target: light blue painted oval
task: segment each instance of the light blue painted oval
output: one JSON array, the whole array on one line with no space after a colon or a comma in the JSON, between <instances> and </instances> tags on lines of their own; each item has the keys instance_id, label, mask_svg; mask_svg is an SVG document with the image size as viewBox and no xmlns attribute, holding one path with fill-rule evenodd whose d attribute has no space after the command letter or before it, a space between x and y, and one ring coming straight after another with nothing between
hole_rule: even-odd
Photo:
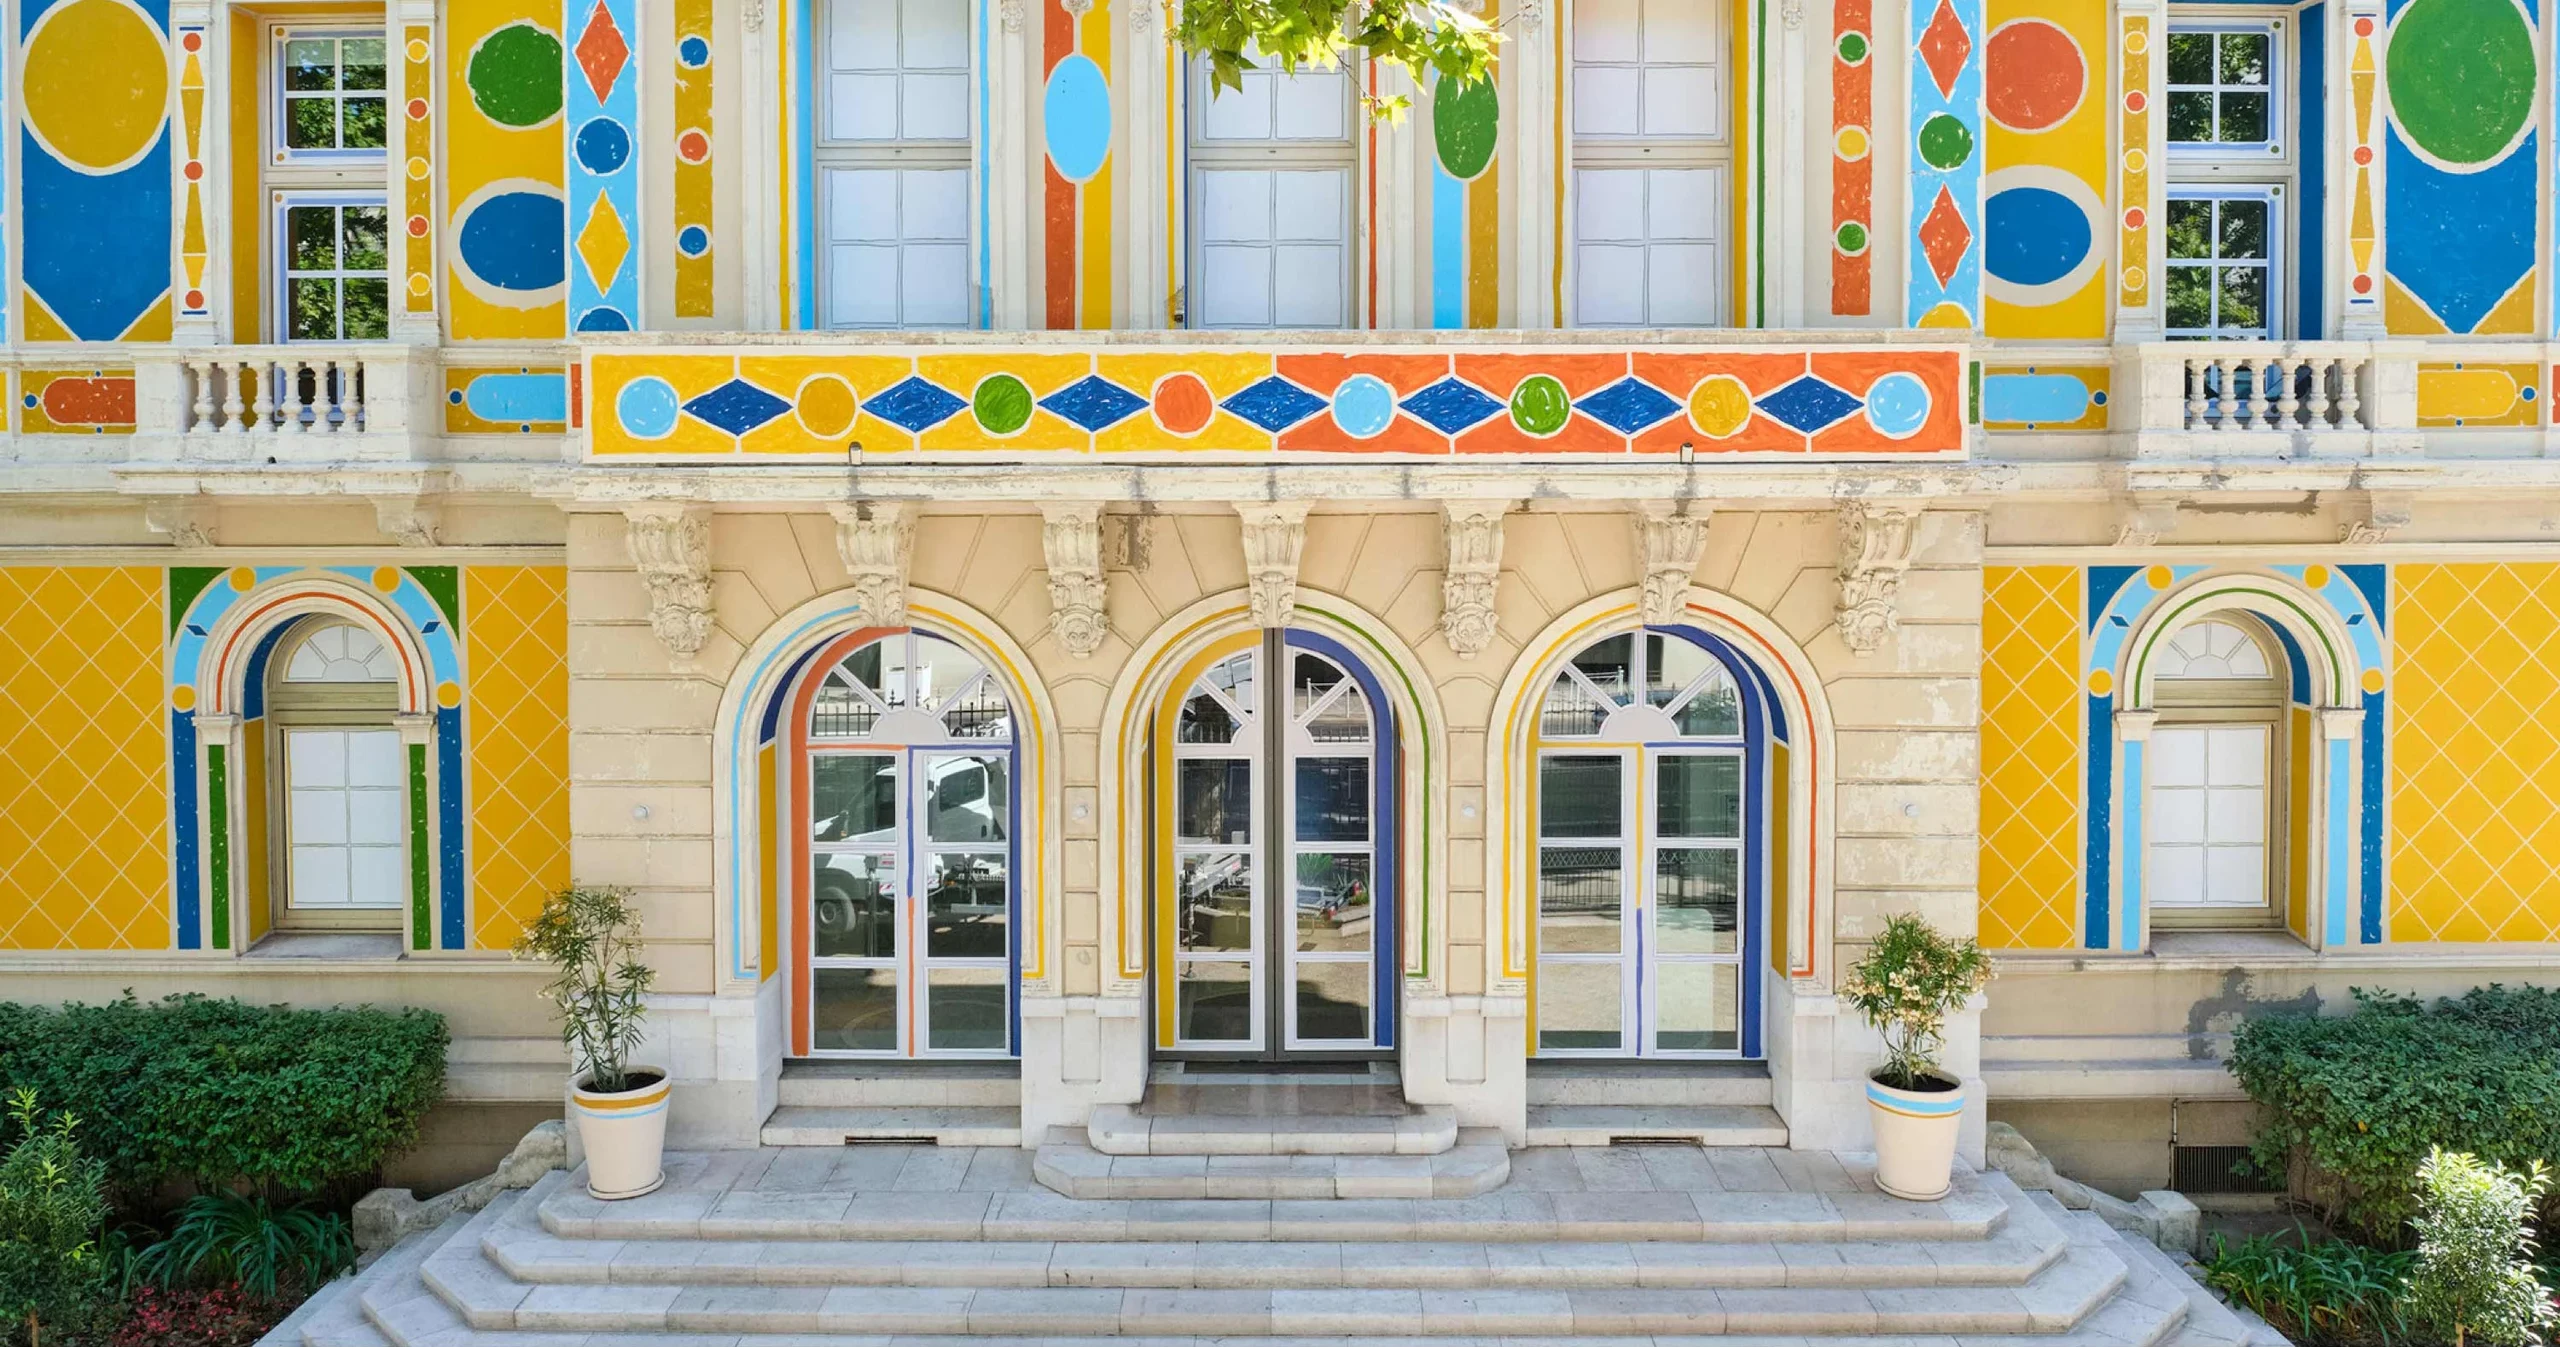
<instances>
[{"instance_id":1,"label":"light blue painted oval","mask_svg":"<svg viewBox=\"0 0 2560 1347\"><path fill-rule=\"evenodd\" d=\"M1866 395L1865 417L1879 433L1898 439L1917 433L1927 422L1932 401L1928 388L1917 376L1897 371L1878 379Z\"/></svg>"},{"instance_id":2,"label":"light blue painted oval","mask_svg":"<svg viewBox=\"0 0 2560 1347\"><path fill-rule=\"evenodd\" d=\"M2090 391L2079 376L2066 373L1986 375L1983 382L1983 413L1986 423L2070 424L2083 419L2090 407Z\"/></svg>"},{"instance_id":3,"label":"light blue painted oval","mask_svg":"<svg viewBox=\"0 0 2560 1347\"><path fill-rule=\"evenodd\" d=\"M1100 171L1108 155L1112 130L1109 84L1098 66L1089 58L1078 53L1064 58L1050 74L1044 96L1043 121L1048 157L1062 177L1077 184L1088 180Z\"/></svg>"},{"instance_id":4,"label":"light blue painted oval","mask_svg":"<svg viewBox=\"0 0 2560 1347\"><path fill-rule=\"evenodd\" d=\"M1336 425L1346 434L1358 439L1372 438L1387 429L1394 416L1396 408L1393 390L1380 378L1367 374L1356 374L1344 380L1333 393L1331 413Z\"/></svg>"},{"instance_id":5,"label":"light blue painted oval","mask_svg":"<svg viewBox=\"0 0 2560 1347\"><path fill-rule=\"evenodd\" d=\"M659 439L671 433L676 424L680 403L676 390L665 379L645 375L625 385L615 399L615 414L627 433L639 439Z\"/></svg>"},{"instance_id":6,"label":"light blue painted oval","mask_svg":"<svg viewBox=\"0 0 2560 1347\"><path fill-rule=\"evenodd\" d=\"M2068 277L2087 257L2094 244L2094 227L2083 208L2063 193L2042 187L2015 187L1995 193L1984 205L1985 265L1995 278L2021 286L2045 285Z\"/></svg>"},{"instance_id":7,"label":"light blue painted oval","mask_svg":"<svg viewBox=\"0 0 2560 1347\"><path fill-rule=\"evenodd\" d=\"M464 388L464 405L475 417L492 422L565 422L567 418L567 379L563 373L489 373L475 376Z\"/></svg>"}]
</instances>

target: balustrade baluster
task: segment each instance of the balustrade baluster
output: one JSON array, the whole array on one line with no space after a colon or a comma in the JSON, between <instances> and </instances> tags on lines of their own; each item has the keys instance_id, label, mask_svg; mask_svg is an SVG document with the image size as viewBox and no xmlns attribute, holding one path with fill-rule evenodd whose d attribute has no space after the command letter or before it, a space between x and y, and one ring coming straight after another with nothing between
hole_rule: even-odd
<instances>
[{"instance_id":1,"label":"balustrade baluster","mask_svg":"<svg viewBox=\"0 0 2560 1347\"><path fill-rule=\"evenodd\" d=\"M190 419L183 429L187 434L203 434L215 429L210 424L215 410L212 393L212 361L196 360L185 363L194 385Z\"/></svg>"},{"instance_id":2,"label":"balustrade baluster","mask_svg":"<svg viewBox=\"0 0 2560 1347\"><path fill-rule=\"evenodd\" d=\"M2304 403L2303 422L2311 430L2325 429L2331 424L2330 415L2333 405L2333 395L2330 383L2335 365L2334 358L2317 357L2305 363L2311 373L2307 398Z\"/></svg>"},{"instance_id":3,"label":"balustrade baluster","mask_svg":"<svg viewBox=\"0 0 2560 1347\"><path fill-rule=\"evenodd\" d=\"M263 435L276 434L278 429L275 419L277 409L274 367L264 360L243 365L243 378L256 378L255 425L256 432Z\"/></svg>"},{"instance_id":4,"label":"balustrade baluster","mask_svg":"<svg viewBox=\"0 0 2560 1347\"><path fill-rule=\"evenodd\" d=\"M2186 386L2185 425L2189 431L2204 429L2206 424L2206 373L2197 360L2191 357L2183 360Z\"/></svg>"},{"instance_id":5,"label":"balustrade baluster","mask_svg":"<svg viewBox=\"0 0 2560 1347\"><path fill-rule=\"evenodd\" d=\"M340 363L342 384L340 395L342 414L342 429L353 432L363 432L364 405L363 394L364 362L360 359L350 359Z\"/></svg>"},{"instance_id":6,"label":"balustrade baluster","mask_svg":"<svg viewBox=\"0 0 2560 1347\"><path fill-rule=\"evenodd\" d=\"M2226 431L2238 429L2234 411L2234 389L2231 363L2226 358L2216 357L2210 364L2212 375L2210 386L2214 394L2211 400L2213 405L2212 425L2215 430Z\"/></svg>"},{"instance_id":7,"label":"balustrade baluster","mask_svg":"<svg viewBox=\"0 0 2560 1347\"><path fill-rule=\"evenodd\" d=\"M2338 425L2342 428L2358 428L2367 426L2363 415L2359 386L2359 380L2365 361L2357 357L2343 357L2338 362L2339 391L2338 404Z\"/></svg>"},{"instance_id":8,"label":"balustrade baluster","mask_svg":"<svg viewBox=\"0 0 2560 1347\"><path fill-rule=\"evenodd\" d=\"M338 414L343 394L339 381L343 376L341 362L333 358L315 363L315 429L331 434L340 433L344 427Z\"/></svg>"}]
</instances>

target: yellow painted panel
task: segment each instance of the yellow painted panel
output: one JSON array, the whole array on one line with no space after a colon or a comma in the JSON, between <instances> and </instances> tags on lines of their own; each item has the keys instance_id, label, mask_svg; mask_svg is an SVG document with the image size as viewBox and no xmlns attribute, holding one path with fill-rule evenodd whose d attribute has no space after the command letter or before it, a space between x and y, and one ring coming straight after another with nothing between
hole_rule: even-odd
<instances>
[{"instance_id":1,"label":"yellow painted panel","mask_svg":"<svg viewBox=\"0 0 2560 1347\"><path fill-rule=\"evenodd\" d=\"M445 229L438 231L443 242L449 334L455 339L560 339L566 335L565 282L532 291L502 284L536 270L545 198L565 209L564 86L532 72L562 69L563 0L447 0L444 44L436 56L443 66L442 98ZM476 229L470 223L482 209L492 212ZM475 271L473 249L484 249Z\"/></svg>"},{"instance_id":2,"label":"yellow painted panel","mask_svg":"<svg viewBox=\"0 0 2560 1347\"><path fill-rule=\"evenodd\" d=\"M2540 425L2540 408L2547 399L2536 363L2425 362L2418 367L2418 416L2421 427L2532 427Z\"/></svg>"},{"instance_id":3,"label":"yellow painted panel","mask_svg":"<svg viewBox=\"0 0 2560 1347\"><path fill-rule=\"evenodd\" d=\"M570 876L568 765L566 568L474 566L463 571L471 723L468 731L472 945L482 949L507 948L546 895L568 884Z\"/></svg>"},{"instance_id":4,"label":"yellow painted panel","mask_svg":"<svg viewBox=\"0 0 2560 1347\"><path fill-rule=\"evenodd\" d=\"M2058 280L2032 285L2006 283L1985 267L1985 330L1993 336L2048 339L2103 339L2107 334L2108 246L2118 222L2108 203L2114 161L2108 152L2116 105L2109 95L2109 7L2105 0L1986 0L1988 38L1984 46L1984 198L1987 204L2010 190L2045 193L2019 200L2062 199L2086 218L2087 253ZM1996 261L2004 252L1995 237L1985 257Z\"/></svg>"},{"instance_id":5,"label":"yellow painted panel","mask_svg":"<svg viewBox=\"0 0 2560 1347\"><path fill-rule=\"evenodd\" d=\"M1986 947L2016 949L2060 949L2079 943L2082 691L2078 680L2082 625L2082 576L2075 566L1986 567L1983 619L1980 935Z\"/></svg>"},{"instance_id":6,"label":"yellow painted panel","mask_svg":"<svg viewBox=\"0 0 2560 1347\"><path fill-rule=\"evenodd\" d=\"M51 950L165 949L170 945L169 712L163 701L166 632L165 573L157 567L0 567L0 763L0 858L0 949Z\"/></svg>"}]
</instances>

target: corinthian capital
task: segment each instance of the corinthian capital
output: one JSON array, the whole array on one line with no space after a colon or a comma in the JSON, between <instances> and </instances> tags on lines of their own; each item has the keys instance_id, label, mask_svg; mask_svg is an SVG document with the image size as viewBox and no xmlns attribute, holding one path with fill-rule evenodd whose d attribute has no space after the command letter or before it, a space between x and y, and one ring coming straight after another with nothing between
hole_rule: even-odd
<instances>
[{"instance_id":1,"label":"corinthian capital","mask_svg":"<svg viewBox=\"0 0 2560 1347\"><path fill-rule=\"evenodd\" d=\"M1638 553L1642 569L1641 620L1648 625L1665 625L1678 621L1686 607L1686 594L1705 549L1709 519L1709 509L1695 502L1643 501L1637 506Z\"/></svg>"},{"instance_id":2,"label":"corinthian capital","mask_svg":"<svg viewBox=\"0 0 2560 1347\"><path fill-rule=\"evenodd\" d=\"M1897 604L1899 587L1911 561L1921 510L1918 505L1851 500L1840 511L1839 593L1836 620L1845 644L1860 655L1875 651L1899 623Z\"/></svg>"},{"instance_id":3,"label":"corinthian capital","mask_svg":"<svg viewBox=\"0 0 2560 1347\"><path fill-rule=\"evenodd\" d=\"M911 501L861 500L833 506L839 555L856 595L856 609L866 626L901 627L908 625L907 583L913 545L915 506Z\"/></svg>"},{"instance_id":4,"label":"corinthian capital","mask_svg":"<svg viewBox=\"0 0 2560 1347\"><path fill-rule=\"evenodd\" d=\"M1108 635L1106 579L1100 558L1100 505L1094 502L1044 506L1042 540L1052 607L1050 630L1063 649L1077 658L1091 657Z\"/></svg>"},{"instance_id":5,"label":"corinthian capital","mask_svg":"<svg viewBox=\"0 0 2560 1347\"><path fill-rule=\"evenodd\" d=\"M1443 507L1446 556L1440 629L1447 644L1462 657L1471 658L1485 650L1497 633L1495 606L1503 541L1503 518L1508 501L1445 501Z\"/></svg>"},{"instance_id":6,"label":"corinthian capital","mask_svg":"<svg viewBox=\"0 0 2560 1347\"><path fill-rule=\"evenodd\" d=\"M709 557L711 512L706 505L656 502L625 506L628 551L650 598L650 621L654 633L677 660L691 658L705 644L712 622Z\"/></svg>"},{"instance_id":7,"label":"corinthian capital","mask_svg":"<svg viewBox=\"0 0 2560 1347\"><path fill-rule=\"evenodd\" d=\"M1243 521L1242 540L1252 618L1256 625L1268 629L1286 626L1294 613L1297 576L1305 538L1305 522L1310 504L1300 501L1239 503L1236 507Z\"/></svg>"}]
</instances>

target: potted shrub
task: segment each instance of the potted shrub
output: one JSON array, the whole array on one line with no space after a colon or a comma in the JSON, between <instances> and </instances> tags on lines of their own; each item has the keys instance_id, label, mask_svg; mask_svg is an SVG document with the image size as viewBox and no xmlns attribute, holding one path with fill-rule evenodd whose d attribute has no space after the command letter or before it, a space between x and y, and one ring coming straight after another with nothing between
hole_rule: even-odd
<instances>
[{"instance_id":1,"label":"potted shrub","mask_svg":"<svg viewBox=\"0 0 2560 1347\"><path fill-rule=\"evenodd\" d=\"M638 960L638 921L626 889L571 887L550 896L515 944L516 955L539 957L558 972L543 994L558 1007L572 1064L572 1116L585 1152L590 1194L608 1200L636 1197L655 1190L663 1180L662 1155L671 1084L663 1067L631 1063L630 1054L641 1040L645 995L654 971Z\"/></svg>"},{"instance_id":2,"label":"potted shrub","mask_svg":"<svg viewBox=\"0 0 2560 1347\"><path fill-rule=\"evenodd\" d=\"M1915 915L1891 916L1868 952L1842 979L1840 993L1884 1037L1887 1061L1870 1075L1867 1091L1876 1139L1878 1185L1890 1194L1912 1200L1933 1200L1948 1191L1965 1100L1961 1082L1938 1064L1947 1018L1990 980L1990 962L1975 939L1951 940Z\"/></svg>"}]
</instances>

